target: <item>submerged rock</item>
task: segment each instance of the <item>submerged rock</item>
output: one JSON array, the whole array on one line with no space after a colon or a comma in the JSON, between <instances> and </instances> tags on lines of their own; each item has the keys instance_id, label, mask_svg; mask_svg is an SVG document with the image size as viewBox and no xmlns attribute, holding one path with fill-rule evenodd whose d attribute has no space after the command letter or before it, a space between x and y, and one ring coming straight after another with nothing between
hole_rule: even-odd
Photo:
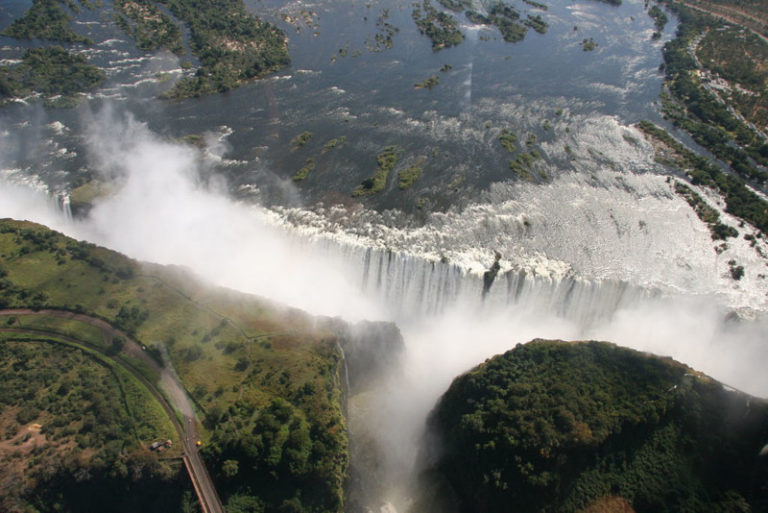
<instances>
[{"instance_id":1,"label":"submerged rock","mask_svg":"<svg viewBox=\"0 0 768 513\"><path fill-rule=\"evenodd\" d=\"M573 343L537 340L493 358L456 379L431 414L428 424L431 442L425 451L433 460L426 461L421 490L430 490L415 508L420 511L444 511L436 495L452 494L458 512L555 512L629 511L644 512L714 511L768 511L768 458L761 450L768 440L768 402L733 390L677 362L600 342Z\"/></svg>"},{"instance_id":2,"label":"submerged rock","mask_svg":"<svg viewBox=\"0 0 768 513\"><path fill-rule=\"evenodd\" d=\"M493 283L501 268L500 263L501 255L499 252L495 252L495 257L494 262L488 270L484 272L483 277L483 286L482 297L484 300L490 289Z\"/></svg>"}]
</instances>

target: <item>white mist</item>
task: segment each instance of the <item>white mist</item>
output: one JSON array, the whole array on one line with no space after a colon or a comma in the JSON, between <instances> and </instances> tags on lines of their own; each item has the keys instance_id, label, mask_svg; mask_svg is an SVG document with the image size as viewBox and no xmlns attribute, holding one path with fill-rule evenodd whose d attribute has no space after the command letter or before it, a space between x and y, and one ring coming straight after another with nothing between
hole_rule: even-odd
<instances>
[{"instance_id":1,"label":"white mist","mask_svg":"<svg viewBox=\"0 0 768 513\"><path fill-rule=\"evenodd\" d=\"M159 139L140 123L105 112L95 118L88 138L91 164L117 185L114 194L98 201L87 220L69 221L44 194L11 185L0 186L0 216L31 220L117 250L137 259L185 266L214 283L280 301L318 314L337 315L350 319L389 319L399 323L407 345L401 368L368 397L367 430L374 434L381 456L383 494L371 506L404 510L409 502L408 491L426 415L454 377L490 357L534 338L599 339L672 357L735 387L759 396L768 396L768 377L763 362L768 361L768 325L764 318L748 323L728 322L718 299L710 294L689 294L679 282L680 293L655 297L615 280L563 282L567 272L535 277L528 273L513 286L500 274L485 305L481 300L482 277L432 260L366 246L366 239L347 236L343 244L328 238L316 241L275 224L275 213L231 201L209 171L205 155L193 148ZM568 213L590 208L589 204L564 205L548 231L541 229L528 239L540 249L548 245L563 256L593 249L583 242L595 233L607 236L604 225L616 219L618 227L639 224L633 218L632 194L606 190L606 184L598 184L595 208L604 208L617 193L624 202L609 215L587 212L584 218L596 220L586 233L569 234ZM463 220L477 220L477 226L463 225L446 215L440 218L445 234L428 233L429 240L451 244L453 227L460 227L478 243L491 225L513 238L523 221L518 203L503 202L505 219L496 218L489 205L474 206ZM577 193L590 185L577 179L541 188L537 216L558 203L557 188ZM653 196L640 199L649 223L658 217L652 207L674 199ZM694 220L688 228L694 241L707 240ZM643 238L642 251L654 256L651 239ZM673 251L675 245L665 240L663 247ZM611 256L610 248L594 248ZM533 190L522 190L533 201ZM638 267L643 261L625 260ZM657 256L657 266L665 260Z\"/></svg>"}]
</instances>

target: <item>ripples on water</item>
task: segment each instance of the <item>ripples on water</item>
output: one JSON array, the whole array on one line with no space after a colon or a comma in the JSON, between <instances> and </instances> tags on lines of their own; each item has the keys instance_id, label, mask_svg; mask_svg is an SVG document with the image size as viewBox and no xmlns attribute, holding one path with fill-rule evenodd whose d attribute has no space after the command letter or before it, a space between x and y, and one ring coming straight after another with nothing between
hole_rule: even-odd
<instances>
[{"instance_id":1,"label":"ripples on water","mask_svg":"<svg viewBox=\"0 0 768 513\"><path fill-rule=\"evenodd\" d=\"M294 65L276 78L259 81L224 95L177 103L160 102L151 98L180 74L179 60L171 55L141 55L131 44L104 31L95 14L87 26L97 43L88 56L110 68L108 83L81 108L51 112L34 103L13 105L0 112L0 164L3 179L26 188L0 188L0 216L26 217L146 260L185 265L216 283L275 298L318 313L397 320L408 345L402 367L376 391L352 402L371 414L352 428L354 436L369 436L381 456L379 473L370 473L372 509L403 511L424 417L453 377L484 359L534 337L599 338L674 357L735 386L763 396L768 388L763 368L766 300L765 261L743 240L730 240L727 251L717 254L708 231L684 201L675 196L650 147L630 125L644 118L659 120L654 104L660 89L660 42L649 39L654 27L638 1L615 8L597 2L553 3L543 16L551 25L544 37L531 31L522 44L506 45L489 29L468 32L468 41L456 48L435 53L412 24L409 3L391 3L390 22L400 28L393 50L350 56L369 36L384 4L325 2L312 7L319 14L319 36L287 26ZM365 208L351 200L348 193L374 170L376 153L390 143L400 146L404 164L425 157L425 172L411 191L399 192L395 185ZM50 190L65 197L74 178L100 172L120 179L124 189L97 204L90 219L74 221L59 214L66 199L53 206L28 190ZM502 127L516 131L520 148L531 133L543 158L533 164L537 175L550 177L540 185L511 180L506 155L497 140ZM499 251L501 268L485 300L481 299L484 273ZM289 179L310 155L317 158L317 169L298 187ZM172 141L187 134L205 134L208 151L179 146ZM307 129L316 135L307 147L291 153L288 140ZM432 90L413 90L413 83L438 73L442 82ZM326 140L346 135L346 147L318 156ZM736 283L727 272L729 258L745 265L745 277ZM748 323L727 321L729 308L758 318ZM596 52L581 52L579 41L592 36L600 45ZM0 59L17 59L23 48L3 48ZM278 9L278 2L253 3L254 9ZM414 208L423 197L434 213ZM338 49L349 43L349 56L338 59ZM297 12L305 5L294 3L285 8ZM454 68L446 74L438 71L447 62ZM227 191L237 191L240 202L234 202Z\"/></svg>"}]
</instances>

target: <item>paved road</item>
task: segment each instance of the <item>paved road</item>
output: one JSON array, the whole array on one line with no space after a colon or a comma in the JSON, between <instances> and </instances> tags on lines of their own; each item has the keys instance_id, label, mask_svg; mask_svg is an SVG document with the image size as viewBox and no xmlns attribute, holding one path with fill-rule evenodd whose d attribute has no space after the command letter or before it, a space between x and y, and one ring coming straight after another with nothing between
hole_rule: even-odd
<instances>
[{"instance_id":1,"label":"paved road","mask_svg":"<svg viewBox=\"0 0 768 513\"><path fill-rule=\"evenodd\" d=\"M106 321L83 314L59 310L42 309L38 311L27 309L0 309L0 316L43 316L77 320L101 329L107 340L117 336L123 337L126 341L121 352L144 363L160 376L160 386L151 382L126 360L108 355L105 349L66 335L39 330L20 328L0 328L2 332L26 333L50 335L65 341L86 346L110 357L130 372L157 398L168 414L182 441L183 449L183 460L204 513L225 513L218 495L208 472L198 452L196 444L198 439L193 406L183 387L174 373L162 367L142 349L141 345L124 332L112 326ZM179 422L175 410L182 413L183 422Z\"/></svg>"}]
</instances>

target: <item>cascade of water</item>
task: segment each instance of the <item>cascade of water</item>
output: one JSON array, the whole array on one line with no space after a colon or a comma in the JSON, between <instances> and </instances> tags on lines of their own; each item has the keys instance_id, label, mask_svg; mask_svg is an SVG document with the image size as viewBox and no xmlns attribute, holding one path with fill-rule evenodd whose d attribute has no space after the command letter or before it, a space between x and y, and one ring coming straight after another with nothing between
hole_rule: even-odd
<instances>
[{"instance_id":1,"label":"cascade of water","mask_svg":"<svg viewBox=\"0 0 768 513\"><path fill-rule=\"evenodd\" d=\"M349 368L345 352L341 344L337 340L336 347L340 354L343 367L344 391L345 394L349 394L351 389L350 385L349 372Z\"/></svg>"},{"instance_id":2,"label":"cascade of water","mask_svg":"<svg viewBox=\"0 0 768 513\"><path fill-rule=\"evenodd\" d=\"M392 318L402 321L428 316L439 316L454 307L480 308L487 311L501 312L508 311L553 314L586 327L598 321L609 319L615 312L640 300L658 295L658 291L652 291L615 279L587 280L568 273L561 275L541 275L525 270L509 270L498 275L487 293L483 298L483 276L450 262L429 259L411 254L382 248L349 245L331 240L315 240L313 244L329 256L340 259L345 267L359 276L361 291L368 297L385 306Z\"/></svg>"},{"instance_id":3,"label":"cascade of water","mask_svg":"<svg viewBox=\"0 0 768 513\"><path fill-rule=\"evenodd\" d=\"M66 193L61 193L56 195L56 203L59 209L67 221L71 221L73 217L72 215L70 194Z\"/></svg>"}]
</instances>

